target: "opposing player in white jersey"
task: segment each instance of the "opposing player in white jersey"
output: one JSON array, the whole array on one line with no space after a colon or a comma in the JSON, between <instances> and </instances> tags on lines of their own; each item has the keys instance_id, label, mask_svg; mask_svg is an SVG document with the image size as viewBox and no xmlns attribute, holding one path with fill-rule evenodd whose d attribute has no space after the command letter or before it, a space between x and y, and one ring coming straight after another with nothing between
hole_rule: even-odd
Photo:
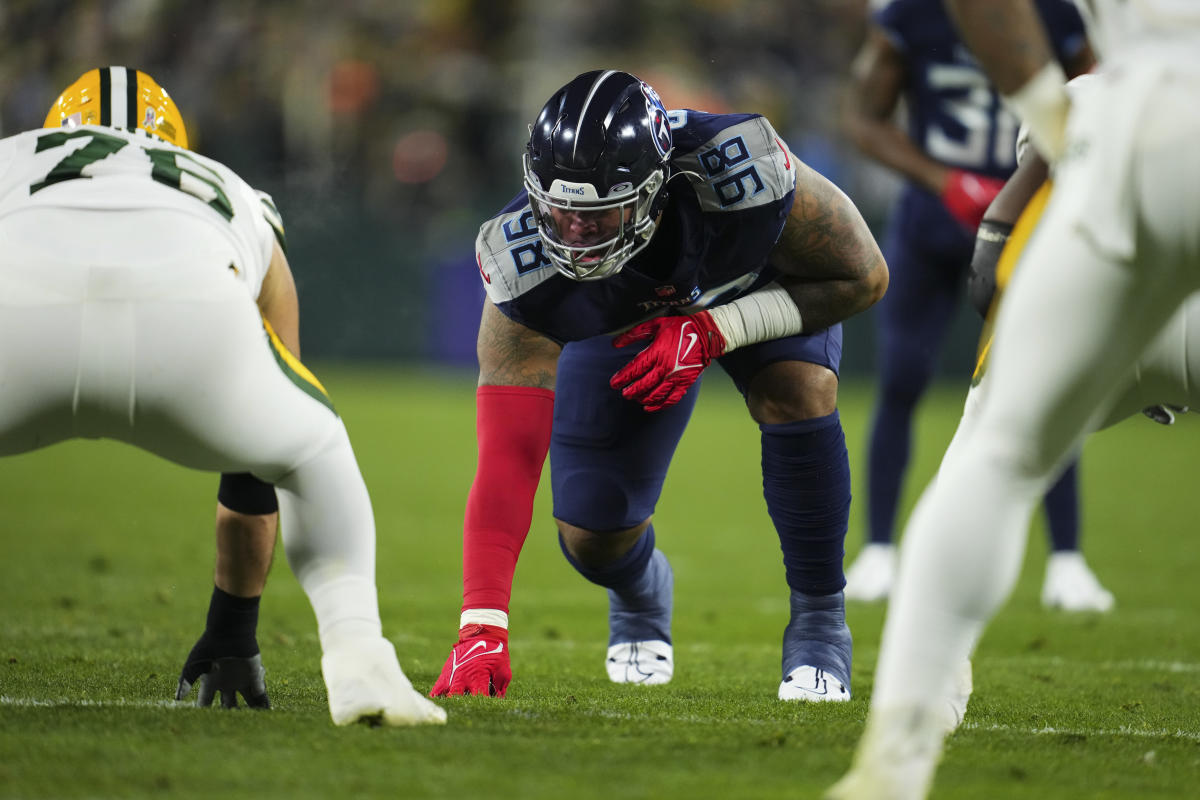
<instances>
[{"instance_id":1,"label":"opposing player in white jersey","mask_svg":"<svg viewBox=\"0 0 1200 800\"><path fill-rule=\"evenodd\" d=\"M183 121L170 98L148 75L123 66L88 71L57 100L45 127L0 140L0 429L0 455L14 455L76 437L118 439L186 466L230 474L220 496L229 513L218 518L218 575L232 576L231 591L264 578L266 564L245 564L232 549L240 523L260 530L274 513L244 504L248 494L232 475L249 473L277 490L286 555L316 614L331 717L339 726L364 719L399 725L444 722L444 711L413 690L381 630L375 582L375 531L370 501L345 430L320 382L292 355L298 338L295 286L273 226L274 208L227 167L188 150Z\"/></svg>"},{"instance_id":2,"label":"opposing player in white jersey","mask_svg":"<svg viewBox=\"0 0 1200 800\"><path fill-rule=\"evenodd\" d=\"M1200 133L1200 6L1175 0L1083 3L1102 62L1095 85L1071 102L1029 1L947 0L967 41L1030 131L1036 147L1052 161L1054 183L1045 212L1021 259L997 316L984 402L911 517L902 547L900 577L885 627L868 725L850 774L829 793L832 798L920 798L926 795L943 748L945 695L992 615L1012 591L1023 555L1028 520L1036 500L1086 434L1107 419L1134 365L1200 284L1200 155L1193 145Z\"/></svg>"},{"instance_id":3,"label":"opposing player in white jersey","mask_svg":"<svg viewBox=\"0 0 1200 800\"><path fill-rule=\"evenodd\" d=\"M1048 164L1030 142L1028 126L1021 126L1016 143L1017 170L987 209L975 246L968 279L968 297L985 320L976 368L958 429L944 457L941 469L953 468L954 453L979 414L989 381L985 380L996 311L1018 261L1045 210L1051 187ZM1099 431L1139 413L1164 426L1174 424L1176 415L1200 404L1200 294L1192 294L1150 344L1114 393L1107 415L1095 428ZM1072 98L1097 84L1095 74L1083 74L1067 83Z\"/></svg>"}]
</instances>

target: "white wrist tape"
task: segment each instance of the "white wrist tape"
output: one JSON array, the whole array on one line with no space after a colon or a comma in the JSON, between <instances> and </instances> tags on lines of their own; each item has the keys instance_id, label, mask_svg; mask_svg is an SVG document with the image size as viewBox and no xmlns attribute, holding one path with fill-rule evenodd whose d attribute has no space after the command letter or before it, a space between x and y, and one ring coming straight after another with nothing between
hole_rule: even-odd
<instances>
[{"instance_id":1,"label":"white wrist tape","mask_svg":"<svg viewBox=\"0 0 1200 800\"><path fill-rule=\"evenodd\" d=\"M1051 60L1015 93L1004 97L1005 102L1024 124L1028 126L1029 136L1037 150L1049 161L1056 161L1065 151L1065 131L1070 102L1066 89L1066 76L1058 62Z\"/></svg>"},{"instance_id":2,"label":"white wrist tape","mask_svg":"<svg viewBox=\"0 0 1200 800\"><path fill-rule=\"evenodd\" d=\"M475 624L488 625L508 629L508 614L498 609L468 609L461 612L460 619L460 628Z\"/></svg>"},{"instance_id":3,"label":"white wrist tape","mask_svg":"<svg viewBox=\"0 0 1200 800\"><path fill-rule=\"evenodd\" d=\"M801 315L795 303L785 289L773 283L763 288L726 304L707 309L717 328L726 340L726 353L744 345L800 334L803 329Z\"/></svg>"}]
</instances>

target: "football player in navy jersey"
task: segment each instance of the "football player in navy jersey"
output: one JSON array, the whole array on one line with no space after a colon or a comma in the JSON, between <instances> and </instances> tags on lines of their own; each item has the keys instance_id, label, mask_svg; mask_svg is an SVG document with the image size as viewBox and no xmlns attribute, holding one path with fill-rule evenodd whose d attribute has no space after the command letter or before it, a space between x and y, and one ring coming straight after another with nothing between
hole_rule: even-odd
<instances>
[{"instance_id":1,"label":"football player in navy jersey","mask_svg":"<svg viewBox=\"0 0 1200 800\"><path fill-rule=\"evenodd\" d=\"M651 87L625 71L593 71L579 75L553 94L532 125L524 160L525 190L482 227L477 239L477 261L487 292L478 343L480 370L477 404L478 466L467 504L464 532L464 592L459 635L431 695L503 695L512 677L508 648L509 601L515 565L531 522L534 494L549 452L555 517L563 553L577 572L608 591L610 632L606 662L608 677L618 683L661 684L672 678L672 569L656 542L652 516L672 456L692 411L702 370L717 359L739 389L761 431L764 496L780 540L792 614L784 633L780 699L845 700L850 696L851 638L844 614L842 559L850 498L848 459L836 404L842 320L873 305L887 289L887 266L865 222L846 195L794 156L766 119L756 114L717 115L689 110L668 113Z\"/></svg>"},{"instance_id":2,"label":"football player in navy jersey","mask_svg":"<svg viewBox=\"0 0 1200 800\"><path fill-rule=\"evenodd\" d=\"M868 527L866 544L847 572L846 597L869 602L887 598L894 580L896 557L892 539L904 475L909 462L913 413L934 374L937 356L962 295L976 230L985 209L1015 166L1016 121L958 36L941 0L875 0L866 39L856 59L842 127L864 154L901 174L906 180L894 207L883 248L891 271L891 288L875 314L878 336L879 392L871 428L868 458ZM1044 497L1051 548L1042 595L1044 605L1074 611L1108 611L1114 598L1096 579L1078 549L1077 469L1074 462ZM1069 0L1039 0L1038 8L1052 36L1058 56L1070 74L1085 72L1094 61L1079 14ZM895 120L902 101L908 121L906 130Z\"/></svg>"}]
</instances>

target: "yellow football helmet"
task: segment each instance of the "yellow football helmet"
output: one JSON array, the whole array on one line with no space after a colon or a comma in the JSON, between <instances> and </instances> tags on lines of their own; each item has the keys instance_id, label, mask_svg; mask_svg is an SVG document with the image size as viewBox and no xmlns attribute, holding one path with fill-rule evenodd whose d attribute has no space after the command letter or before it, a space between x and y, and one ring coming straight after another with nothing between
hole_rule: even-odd
<instances>
[{"instance_id":1,"label":"yellow football helmet","mask_svg":"<svg viewBox=\"0 0 1200 800\"><path fill-rule=\"evenodd\" d=\"M100 125L129 130L142 130L148 134L184 148L188 147L186 130L181 116L173 101L164 89L146 73L122 66L111 66L88 71L66 89L55 102L47 115L44 127L75 127L81 125Z\"/></svg>"}]
</instances>

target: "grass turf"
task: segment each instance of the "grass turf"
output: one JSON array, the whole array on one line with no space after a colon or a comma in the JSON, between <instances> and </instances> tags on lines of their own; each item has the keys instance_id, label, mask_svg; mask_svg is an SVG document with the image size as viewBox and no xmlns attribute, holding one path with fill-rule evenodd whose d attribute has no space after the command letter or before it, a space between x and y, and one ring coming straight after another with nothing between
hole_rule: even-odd
<instances>
[{"instance_id":1,"label":"grass turf","mask_svg":"<svg viewBox=\"0 0 1200 800\"><path fill-rule=\"evenodd\" d=\"M786 705L774 700L787 604L778 545L761 500L757 432L725 377L713 374L674 462L655 523L676 574L676 679L668 686L641 690L608 684L601 665L607 633L605 593L577 576L559 555L544 481L514 587L512 631L514 682L506 699L459 698L442 701L451 717L444 729L335 729L327 715L313 616L279 551L264 602L259 632L273 711L199 709L171 702L178 670L202 626L211 582L214 479L110 442L71 442L0 463L0 798L223 797L738 798L816 797L846 769L866 715L883 616L882 607L851 604L847 613L855 636L854 700L846 705ZM1084 543L1089 560L1118 599L1117 611L1106 616L1051 614L1037 605L1046 545L1036 522L1020 583L980 645L968 721L949 742L934 798L1176 798L1191 795L1200 769L1200 622L1196 617L1200 542L1193 533L1200 499L1189 478L1200 421L1186 416L1171 430L1134 419L1091 439L1082 462ZM318 371L346 421L373 499L378 525L378 575L384 624L414 685L427 689L437 675L458 623L462 511L474 467L473 376L385 367L331 366ZM906 508L928 479L958 419L962 391L939 386L921 407ZM863 470L872 386L843 386L841 408L856 482L848 552L859 549L865 516Z\"/></svg>"}]
</instances>

